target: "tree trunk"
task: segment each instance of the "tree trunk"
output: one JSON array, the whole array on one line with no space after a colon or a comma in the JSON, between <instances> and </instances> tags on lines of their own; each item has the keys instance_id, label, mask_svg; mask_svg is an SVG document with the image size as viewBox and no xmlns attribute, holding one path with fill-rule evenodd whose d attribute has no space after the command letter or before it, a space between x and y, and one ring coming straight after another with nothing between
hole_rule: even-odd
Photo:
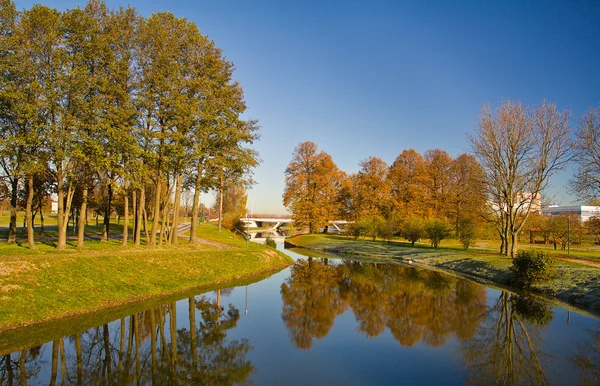
<instances>
[{"instance_id":1,"label":"tree trunk","mask_svg":"<svg viewBox=\"0 0 600 386\"><path fill-rule=\"evenodd\" d=\"M126 192L124 196L124 213L123 220L124 218L123 231L122 242L122 246L126 246L128 241L129 221L129 210L128 193Z\"/></svg>"},{"instance_id":2,"label":"tree trunk","mask_svg":"<svg viewBox=\"0 0 600 386\"><path fill-rule=\"evenodd\" d=\"M517 241L517 234L513 233L511 233L511 250L510 255L512 259L516 258L518 250Z\"/></svg>"},{"instance_id":3,"label":"tree trunk","mask_svg":"<svg viewBox=\"0 0 600 386\"><path fill-rule=\"evenodd\" d=\"M159 229L157 224L159 223L161 210L160 211L161 197L161 191L162 183L161 179L161 174L159 171L155 185L155 199L152 225L150 237L150 241L149 245L156 246L156 235Z\"/></svg>"},{"instance_id":4,"label":"tree trunk","mask_svg":"<svg viewBox=\"0 0 600 386\"><path fill-rule=\"evenodd\" d=\"M43 234L44 234L44 216L43 209L41 206L40 211L40 233Z\"/></svg>"},{"instance_id":5,"label":"tree trunk","mask_svg":"<svg viewBox=\"0 0 600 386\"><path fill-rule=\"evenodd\" d=\"M11 186L10 211L10 215L9 230L7 242L10 244L16 242L17 230L17 213L18 191L18 178L14 178L12 181Z\"/></svg>"},{"instance_id":6,"label":"tree trunk","mask_svg":"<svg viewBox=\"0 0 600 386\"><path fill-rule=\"evenodd\" d=\"M139 202L136 208L136 221L134 241L134 246L140 246L141 242L141 233L143 213L143 209L145 206L145 189L143 185L140 189L140 197Z\"/></svg>"},{"instance_id":7,"label":"tree trunk","mask_svg":"<svg viewBox=\"0 0 600 386\"><path fill-rule=\"evenodd\" d=\"M138 211L137 194L135 189L133 189L132 192L132 204L133 222L133 226L132 235L134 243L134 245L137 239L136 237L138 226Z\"/></svg>"},{"instance_id":8,"label":"tree trunk","mask_svg":"<svg viewBox=\"0 0 600 386\"><path fill-rule=\"evenodd\" d=\"M66 246L66 241L68 221L68 215L71 210L71 206L74 190L72 183L69 183L67 191L66 200L63 193L64 183L62 174L62 169L63 168L59 168L61 171L58 175L58 223L58 240L56 248L58 250L64 250Z\"/></svg>"},{"instance_id":9,"label":"tree trunk","mask_svg":"<svg viewBox=\"0 0 600 386\"><path fill-rule=\"evenodd\" d=\"M33 203L34 189L34 179L32 175L27 178L28 188L28 192L26 204L26 213L27 233L28 245L30 249L36 249L35 241L34 237L33 216L32 207Z\"/></svg>"},{"instance_id":10,"label":"tree trunk","mask_svg":"<svg viewBox=\"0 0 600 386\"><path fill-rule=\"evenodd\" d=\"M223 220L223 197L224 183L224 179L222 173L221 174L220 178L219 191L219 216L218 227L218 231L221 232Z\"/></svg>"},{"instance_id":11,"label":"tree trunk","mask_svg":"<svg viewBox=\"0 0 600 386\"><path fill-rule=\"evenodd\" d=\"M201 183L202 179L201 174L202 171L201 164L199 161L197 169L197 175L195 185L195 189L193 201L192 214L191 224L190 231L190 236L189 240L190 244L197 244L197 228L198 218L199 204Z\"/></svg>"},{"instance_id":12,"label":"tree trunk","mask_svg":"<svg viewBox=\"0 0 600 386\"><path fill-rule=\"evenodd\" d=\"M172 227L171 240L171 244L178 244L178 233L179 219L180 199L180 194L182 187L182 177L181 173L177 175L175 190L173 221Z\"/></svg>"},{"instance_id":13,"label":"tree trunk","mask_svg":"<svg viewBox=\"0 0 600 386\"><path fill-rule=\"evenodd\" d=\"M83 213L84 216L87 211L88 188L89 187L85 186L82 193L82 200L79 212L80 216L78 223L78 231L77 248L84 248L85 226L85 221L81 217Z\"/></svg>"},{"instance_id":14,"label":"tree trunk","mask_svg":"<svg viewBox=\"0 0 600 386\"><path fill-rule=\"evenodd\" d=\"M105 210L105 214L103 224L104 222L104 227L102 239L104 241L108 241L109 237L110 218L111 210L111 206L113 193L112 188L112 183L109 183L107 187L108 190L106 207Z\"/></svg>"}]
</instances>

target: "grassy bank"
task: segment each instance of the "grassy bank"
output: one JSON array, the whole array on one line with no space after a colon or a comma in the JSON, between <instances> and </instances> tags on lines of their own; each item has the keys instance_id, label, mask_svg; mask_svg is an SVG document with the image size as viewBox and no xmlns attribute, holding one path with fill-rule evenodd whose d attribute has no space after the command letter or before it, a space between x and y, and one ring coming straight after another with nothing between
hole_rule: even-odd
<instances>
[{"instance_id":1,"label":"grassy bank","mask_svg":"<svg viewBox=\"0 0 600 386\"><path fill-rule=\"evenodd\" d=\"M363 240L355 240L341 236L318 234L320 235L302 235L287 239L287 243L298 247L340 254L355 256L398 259L420 265L434 266L439 268L477 277L492 282L504 285L515 285L512 274L509 269L512 264L512 259L494 254L491 250L471 249L467 251L454 248L433 248L422 245L411 247L405 242L390 242ZM535 284L527 289L532 291L555 297L577 306L596 310L600 310L600 268L584 265L579 263L558 258L556 262L557 274L554 278L544 283Z\"/></svg>"},{"instance_id":2,"label":"grassy bank","mask_svg":"<svg viewBox=\"0 0 600 386\"><path fill-rule=\"evenodd\" d=\"M292 261L288 257L267 247L253 243L247 245L244 241L225 230L219 234L211 224L199 227L198 235L205 241L198 245L186 245L150 248L144 247L119 247L120 241L105 243L86 241L86 248L79 250L72 247L60 252L45 244L40 244L36 252L14 245L0 245L0 331L44 321L91 312L132 302L181 292L193 288L214 285L235 279L281 269L289 265Z\"/></svg>"}]
</instances>

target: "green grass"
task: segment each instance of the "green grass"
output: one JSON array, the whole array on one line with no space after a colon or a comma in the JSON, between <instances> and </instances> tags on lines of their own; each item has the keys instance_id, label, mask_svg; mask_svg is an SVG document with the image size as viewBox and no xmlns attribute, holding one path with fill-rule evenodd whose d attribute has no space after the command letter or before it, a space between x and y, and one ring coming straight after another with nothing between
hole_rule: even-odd
<instances>
[{"instance_id":1,"label":"green grass","mask_svg":"<svg viewBox=\"0 0 600 386\"><path fill-rule=\"evenodd\" d=\"M316 234L317 235L300 235L287 239L287 242L302 248L354 256L377 258L393 258L419 265L435 267L464 274L502 285L518 285L509 269L512 264L512 258L498 255L498 248L494 245L466 250L454 245L447 245L443 247L435 248L430 247L425 244L416 244L414 248L405 242L396 242L374 241L363 239L356 240L344 236ZM561 299L577 306L600 310L600 268L587 266L574 262L556 259L557 275L552 279L544 283L535 284L527 289ZM528 245L520 245L521 249L528 248Z\"/></svg>"},{"instance_id":2,"label":"green grass","mask_svg":"<svg viewBox=\"0 0 600 386\"><path fill-rule=\"evenodd\" d=\"M126 303L175 293L190 289L280 269L289 265L291 261L288 257L267 247L254 243L248 244L225 229L220 233L211 225L204 225L197 231L200 238L211 240L213 244L187 245L187 241L178 246L148 247L120 247L120 240L106 242L86 241L85 249L76 249L72 243L65 251L55 251L51 245L40 243L36 252L17 245L0 245L0 331L24 325L98 310Z\"/></svg>"}]
</instances>

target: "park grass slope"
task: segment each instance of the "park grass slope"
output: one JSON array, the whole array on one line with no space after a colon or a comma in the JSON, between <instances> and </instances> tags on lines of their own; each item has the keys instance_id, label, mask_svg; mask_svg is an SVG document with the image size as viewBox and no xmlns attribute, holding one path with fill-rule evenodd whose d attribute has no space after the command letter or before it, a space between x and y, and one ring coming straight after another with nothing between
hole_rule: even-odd
<instances>
[{"instance_id":1,"label":"park grass slope","mask_svg":"<svg viewBox=\"0 0 600 386\"><path fill-rule=\"evenodd\" d=\"M342 236L318 234L316 235L299 235L286 240L286 247L296 247L350 256L359 256L365 258L391 258L417 265L431 266L477 278L483 281L502 285L522 287L515 279L510 269L513 259L486 251L479 251L475 250L463 251L451 248L434 248L422 246L410 247L406 243L396 242L373 241L362 239L355 240ZM556 259L556 275L546 282L533 284L527 287L527 290L551 296L579 307L600 311L600 268L562 259Z\"/></svg>"},{"instance_id":2,"label":"park grass slope","mask_svg":"<svg viewBox=\"0 0 600 386\"><path fill-rule=\"evenodd\" d=\"M83 314L142 300L170 295L195 288L212 286L229 281L268 272L274 272L291 265L291 259L283 254L263 245L245 242L225 230L221 233L216 232L213 226L208 225L199 228L200 244L149 248L132 246L121 248L109 243L104 246L100 243L88 242L88 247L82 250L72 248L66 251L56 252L42 245L35 254L25 248L5 245L0 246L0 331L69 316Z\"/></svg>"}]
</instances>

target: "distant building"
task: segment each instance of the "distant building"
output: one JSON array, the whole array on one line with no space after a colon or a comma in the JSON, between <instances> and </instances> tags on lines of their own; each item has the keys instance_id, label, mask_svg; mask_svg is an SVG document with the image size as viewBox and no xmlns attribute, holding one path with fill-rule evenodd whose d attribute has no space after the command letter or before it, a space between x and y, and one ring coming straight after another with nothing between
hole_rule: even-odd
<instances>
[{"instance_id":1,"label":"distant building","mask_svg":"<svg viewBox=\"0 0 600 386\"><path fill-rule=\"evenodd\" d=\"M581 221L583 222L587 221L590 217L595 216L600 216L600 206L566 206L552 205L542 209L542 214L546 216L556 216L566 214L571 214L580 216Z\"/></svg>"},{"instance_id":2,"label":"distant building","mask_svg":"<svg viewBox=\"0 0 600 386\"><path fill-rule=\"evenodd\" d=\"M51 206L50 204L51 213L57 213L58 211L58 199L57 195L53 194L52 194L50 198L50 200Z\"/></svg>"}]
</instances>

